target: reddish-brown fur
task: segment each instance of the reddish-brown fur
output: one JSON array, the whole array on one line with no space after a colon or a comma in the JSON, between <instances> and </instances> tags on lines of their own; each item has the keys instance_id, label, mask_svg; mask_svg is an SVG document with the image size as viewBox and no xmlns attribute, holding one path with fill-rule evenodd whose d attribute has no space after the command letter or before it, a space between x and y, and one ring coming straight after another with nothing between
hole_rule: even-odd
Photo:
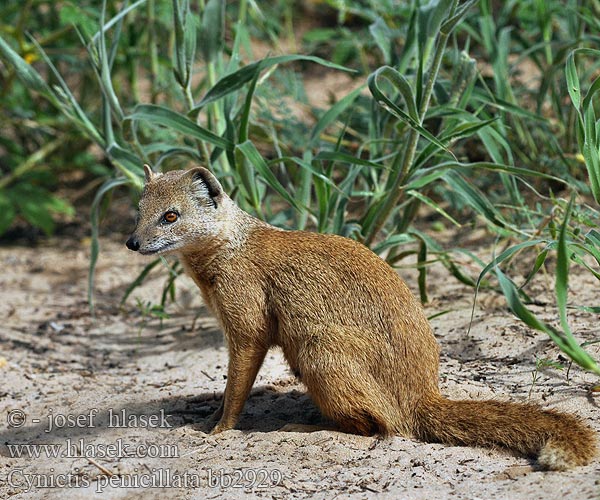
<instances>
[{"instance_id":1,"label":"reddish-brown fur","mask_svg":"<svg viewBox=\"0 0 600 500\"><path fill-rule=\"evenodd\" d=\"M443 443L480 446L502 446L536 458L545 469L562 469L588 463L596 453L595 432L571 415L545 410L532 405L487 401L449 401L438 390L438 346L420 304L392 268L360 243L342 237L297 231L283 231L258 221L239 209L223 192L218 182L206 169L199 168L157 176L147 170L147 185L140 204L140 222L132 238L143 253L175 252L200 289L205 302L219 319L228 343L230 358L223 404L215 416L215 433L234 427L269 347L280 346L292 370L299 375L322 412L349 432L364 434L395 434ZM175 207L180 215L179 225L156 224L158 215Z\"/></svg>"}]
</instances>

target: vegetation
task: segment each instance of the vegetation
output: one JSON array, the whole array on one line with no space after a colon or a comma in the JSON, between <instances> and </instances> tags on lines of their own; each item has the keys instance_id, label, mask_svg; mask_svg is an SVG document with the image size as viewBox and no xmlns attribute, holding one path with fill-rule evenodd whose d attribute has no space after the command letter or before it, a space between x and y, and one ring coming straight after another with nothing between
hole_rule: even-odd
<instances>
[{"instance_id":1,"label":"vegetation","mask_svg":"<svg viewBox=\"0 0 600 500\"><path fill-rule=\"evenodd\" d=\"M53 215L73 210L54 190L65 171L74 169L103 180L92 203L92 247L90 292L98 249L98 229L105 198L116 188L140 191L143 162L161 170L180 168L191 161L208 164L241 207L278 226L336 233L359 239L394 265L416 255L421 299L427 301L426 273L431 262L440 261L458 279L475 287L497 286L516 315L528 325L547 333L575 363L600 375L600 368L569 329L567 292L570 263L583 266L599 280L600 124L598 119L598 2L557 1L430 0L409 2L356 0L301 3L316 12L309 15L291 1L226 3L221 0L106 2L7 1L0 8L5 24L0 26L3 137L0 152L0 235L19 216L51 234ZM422 212L436 214L435 226L441 230L484 224L503 250L489 264L469 255L482 269L476 277L460 264L466 249L445 247L423 229ZM560 327L549 325L530 312L526 285L547 266L556 276L555 292ZM346 74L354 81L351 92L336 94L325 110L312 105L303 86L303 75L316 67L323 74ZM174 297L179 264L171 264L161 304ZM510 277L517 257L532 264L522 284ZM282 55L256 56L258 46L278 47L279 42L293 48ZM155 260L131 286L125 297L158 265ZM313 20L308 30L293 29L309 18ZM92 144L103 153L92 156Z\"/></svg>"}]
</instances>

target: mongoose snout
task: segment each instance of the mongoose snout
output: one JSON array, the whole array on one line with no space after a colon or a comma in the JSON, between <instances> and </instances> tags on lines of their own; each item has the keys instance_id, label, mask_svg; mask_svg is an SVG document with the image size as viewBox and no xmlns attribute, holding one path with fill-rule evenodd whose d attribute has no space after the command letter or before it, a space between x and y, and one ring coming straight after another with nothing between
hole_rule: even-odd
<instances>
[{"instance_id":1,"label":"mongoose snout","mask_svg":"<svg viewBox=\"0 0 600 500\"><path fill-rule=\"evenodd\" d=\"M126 244L127 248L133 251L138 251L140 247L140 243L138 239L134 236L131 236L126 242Z\"/></svg>"}]
</instances>

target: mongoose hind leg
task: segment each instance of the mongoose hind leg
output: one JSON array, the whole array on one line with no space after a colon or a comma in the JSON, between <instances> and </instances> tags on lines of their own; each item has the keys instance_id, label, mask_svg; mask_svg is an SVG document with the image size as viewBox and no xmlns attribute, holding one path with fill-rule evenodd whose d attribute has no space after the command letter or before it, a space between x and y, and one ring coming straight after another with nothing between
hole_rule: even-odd
<instances>
[{"instance_id":1,"label":"mongoose hind leg","mask_svg":"<svg viewBox=\"0 0 600 500\"><path fill-rule=\"evenodd\" d=\"M378 383L370 372L367 361L353 357L349 349L342 356L337 345L329 350L325 341L311 346L305 346L298 357L303 382L307 387L311 396L324 415L337 423L344 432L365 435L381 434L388 435L398 430L399 410L393 398L389 395L387 390Z\"/></svg>"},{"instance_id":2,"label":"mongoose hind leg","mask_svg":"<svg viewBox=\"0 0 600 500\"><path fill-rule=\"evenodd\" d=\"M347 381L345 386L340 386L335 382L328 382L321 377L313 377L308 374L304 378L310 394L325 416L335 421L344 432L362 435L382 434L387 435L393 432L393 409L379 397L369 394L360 386Z\"/></svg>"}]
</instances>

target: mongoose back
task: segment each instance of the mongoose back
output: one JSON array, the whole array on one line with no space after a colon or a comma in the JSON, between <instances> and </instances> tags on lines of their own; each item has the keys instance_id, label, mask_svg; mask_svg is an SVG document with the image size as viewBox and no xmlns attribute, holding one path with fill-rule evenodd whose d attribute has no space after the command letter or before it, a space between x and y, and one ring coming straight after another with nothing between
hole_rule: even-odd
<instances>
[{"instance_id":1,"label":"mongoose back","mask_svg":"<svg viewBox=\"0 0 600 500\"><path fill-rule=\"evenodd\" d=\"M229 353L228 376L222 404L213 417L215 434L234 427L269 347L280 346L289 365L301 379L323 414L336 422L344 432L363 434L396 434L432 442L477 446L501 446L538 459L541 468L559 470L588 463L596 453L595 433L575 416L524 404L493 401L451 401L442 396L438 387L438 347L421 305L391 266L358 242L338 236L299 231L285 231L259 221L240 209L224 192L218 180L204 167L156 175L145 165L146 183L140 202L138 223L126 246L143 254L176 254L199 288L206 304L217 317L226 337Z\"/></svg>"}]
</instances>

